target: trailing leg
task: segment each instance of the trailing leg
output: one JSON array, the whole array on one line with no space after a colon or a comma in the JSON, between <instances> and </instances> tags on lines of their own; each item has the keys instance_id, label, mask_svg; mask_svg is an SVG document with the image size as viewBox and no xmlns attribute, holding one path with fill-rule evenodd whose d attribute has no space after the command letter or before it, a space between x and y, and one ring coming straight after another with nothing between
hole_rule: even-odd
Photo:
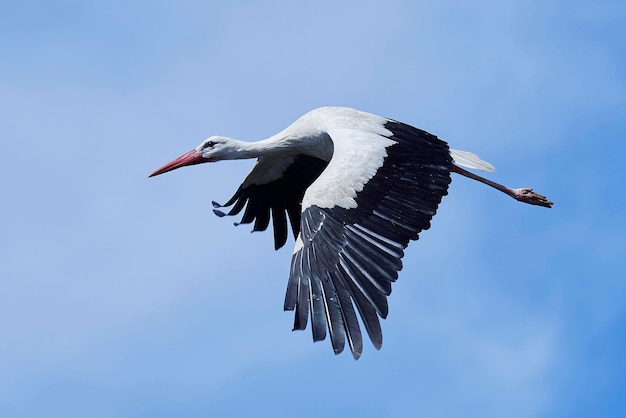
<instances>
[{"instance_id":1,"label":"trailing leg","mask_svg":"<svg viewBox=\"0 0 626 418\"><path fill-rule=\"evenodd\" d=\"M490 186L510 196L518 201L534 205L550 208L554 202L548 201L546 197L535 192L530 188L523 188L513 189L503 185L494 182L465 170L454 164L451 164L451 171Z\"/></svg>"}]
</instances>

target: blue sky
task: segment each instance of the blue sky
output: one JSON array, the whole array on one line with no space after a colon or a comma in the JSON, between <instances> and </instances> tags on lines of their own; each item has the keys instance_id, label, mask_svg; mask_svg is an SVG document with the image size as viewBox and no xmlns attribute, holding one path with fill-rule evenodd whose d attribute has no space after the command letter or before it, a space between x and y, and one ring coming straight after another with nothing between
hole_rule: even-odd
<instances>
[{"instance_id":1,"label":"blue sky","mask_svg":"<svg viewBox=\"0 0 626 418\"><path fill-rule=\"evenodd\" d=\"M0 415L4 417L341 416L410 417L614 417L626 415L626 229L622 163L626 148L626 3L619 1L443 1L249 2L151 2L31 1L3 3L0 9L0 102L2 147L0 225ZM358 363L347 353L335 357L328 341L312 344L310 331L291 333L293 314L281 312L292 249L273 252L271 233L255 233L212 215L209 202L229 199L252 165L251 160L197 166L147 180L147 174L215 133L255 141L279 131L308 110L324 105L348 106L404 121L436 134L456 148L475 151L499 169L489 177L513 187L531 186L555 202L553 210L523 205L471 180L455 177L430 230L408 248L403 270L390 298L390 315L383 323L384 345L379 353L368 344Z\"/></svg>"}]
</instances>

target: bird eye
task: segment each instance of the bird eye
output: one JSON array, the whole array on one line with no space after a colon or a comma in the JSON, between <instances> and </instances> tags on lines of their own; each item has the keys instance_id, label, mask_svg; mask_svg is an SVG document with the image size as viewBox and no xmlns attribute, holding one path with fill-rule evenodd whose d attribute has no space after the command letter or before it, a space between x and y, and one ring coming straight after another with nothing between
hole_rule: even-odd
<instances>
[{"instance_id":1,"label":"bird eye","mask_svg":"<svg viewBox=\"0 0 626 418\"><path fill-rule=\"evenodd\" d=\"M215 142L211 141L209 141L204 144L202 148L203 150L209 148L213 147L215 144Z\"/></svg>"}]
</instances>

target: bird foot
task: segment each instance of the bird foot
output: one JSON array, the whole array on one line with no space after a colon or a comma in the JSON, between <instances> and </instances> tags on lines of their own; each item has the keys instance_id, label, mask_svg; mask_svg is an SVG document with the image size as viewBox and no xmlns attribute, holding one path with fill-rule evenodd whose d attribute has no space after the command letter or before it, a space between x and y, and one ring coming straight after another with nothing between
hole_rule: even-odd
<instances>
[{"instance_id":1,"label":"bird foot","mask_svg":"<svg viewBox=\"0 0 626 418\"><path fill-rule=\"evenodd\" d=\"M544 196L534 192L532 188L520 188L518 189L512 189L512 197L521 202L545 207L550 208L552 207L553 203Z\"/></svg>"}]
</instances>

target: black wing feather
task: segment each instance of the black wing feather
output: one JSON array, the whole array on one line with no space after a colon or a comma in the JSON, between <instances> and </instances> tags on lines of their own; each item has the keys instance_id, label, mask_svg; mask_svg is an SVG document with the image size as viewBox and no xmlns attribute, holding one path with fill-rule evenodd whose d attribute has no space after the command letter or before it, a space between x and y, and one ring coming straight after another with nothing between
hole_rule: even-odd
<instances>
[{"instance_id":1,"label":"black wing feather","mask_svg":"<svg viewBox=\"0 0 626 418\"><path fill-rule=\"evenodd\" d=\"M410 240L417 240L421 231L427 229L450 182L450 168L452 161L447 144L429 133L395 121L390 121L384 126L393 134L389 137L397 143L388 147L384 163L356 197L357 205L355 209L308 207L301 215L301 239L303 244L293 256L291 271L285 302L285 310L295 310L297 329L304 329L309 314L314 325L313 339L320 340L322 321L327 325L334 351L341 352L347 339L354 357L358 359L362 351L362 337L355 311L355 307L375 348L379 349L383 343L379 317L384 318L388 315L387 297L391 292L391 282L395 281L402 266L401 259ZM297 291L302 285L311 286L315 297L320 288L324 294L319 301L305 301L301 291ZM325 311L321 313L317 302L324 302Z\"/></svg>"},{"instance_id":2,"label":"black wing feather","mask_svg":"<svg viewBox=\"0 0 626 418\"><path fill-rule=\"evenodd\" d=\"M269 225L271 214L274 233L275 249L281 248L286 242L288 233L285 213L286 211L295 238L298 234L300 227L300 216L302 199L306 190L327 166L328 162L311 156L301 154L294 157L293 163L286 168L283 174L279 178L269 182L261 184L250 183L245 186L240 186L234 195L223 205L213 202L215 212L218 216L237 215L245 208L242 218L236 225L254 223L253 231L265 231ZM226 214L218 208L233 206ZM251 176L255 175L253 169Z\"/></svg>"}]
</instances>

